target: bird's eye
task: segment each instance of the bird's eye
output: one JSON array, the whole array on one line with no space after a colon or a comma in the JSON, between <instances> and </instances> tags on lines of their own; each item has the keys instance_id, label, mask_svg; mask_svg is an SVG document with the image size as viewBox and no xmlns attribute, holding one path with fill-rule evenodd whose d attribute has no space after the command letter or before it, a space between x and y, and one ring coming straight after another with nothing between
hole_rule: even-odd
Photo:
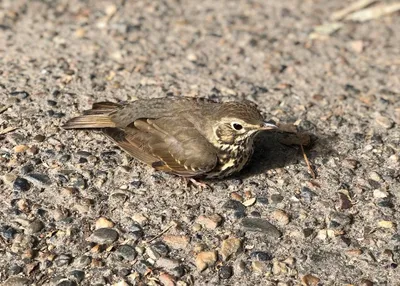
<instances>
[{"instance_id":1,"label":"bird's eye","mask_svg":"<svg viewBox=\"0 0 400 286\"><path fill-rule=\"evenodd\" d=\"M241 124L237 123L232 123L232 125L233 129L234 129L238 131L244 128L243 127Z\"/></svg>"}]
</instances>

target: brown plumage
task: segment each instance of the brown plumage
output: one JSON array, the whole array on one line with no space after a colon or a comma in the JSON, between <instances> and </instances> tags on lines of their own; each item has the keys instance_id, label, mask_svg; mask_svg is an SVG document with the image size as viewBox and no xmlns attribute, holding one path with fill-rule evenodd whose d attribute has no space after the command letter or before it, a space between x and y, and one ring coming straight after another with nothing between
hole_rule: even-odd
<instances>
[{"instance_id":1,"label":"brown plumage","mask_svg":"<svg viewBox=\"0 0 400 286\"><path fill-rule=\"evenodd\" d=\"M84 115L73 118L62 127L68 129L101 129L103 133L112 139L123 149L137 159L152 166L156 169L187 177L224 177L241 170L253 153L253 138L259 131L274 129L275 125L266 123L254 104L247 102L234 102L218 103L210 100L179 97L181 98L160 98L144 100L138 100L125 105L108 102L95 103L92 109L84 112Z\"/></svg>"}]
</instances>

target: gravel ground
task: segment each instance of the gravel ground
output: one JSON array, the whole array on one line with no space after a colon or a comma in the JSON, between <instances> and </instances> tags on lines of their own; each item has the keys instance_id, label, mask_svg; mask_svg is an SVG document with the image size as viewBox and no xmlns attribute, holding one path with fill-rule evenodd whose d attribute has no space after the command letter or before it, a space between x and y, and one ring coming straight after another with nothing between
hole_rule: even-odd
<instances>
[{"instance_id":1,"label":"gravel ground","mask_svg":"<svg viewBox=\"0 0 400 286\"><path fill-rule=\"evenodd\" d=\"M352 1L306 0L266 1L187 1L167 0L108 1L80 0L40 1L4 0L0 2L0 228L0 281L5 285L347 285L399 285L400 235L398 228L400 191L399 177L400 105L400 12L366 22L342 22L338 30L327 35L314 28L328 22L332 13L349 5ZM59 128L66 120L89 108L93 102L106 100L121 102L144 98L182 95L210 97L225 100L246 98L255 101L267 117L281 123L295 123L299 130L312 134L313 144L305 150L316 174L315 180L309 173L299 146L286 146L284 134L262 134L257 138L257 150L250 166L239 175L225 180L208 182L213 189L200 190L171 175L156 172L132 159L99 133L84 131L67 131Z\"/></svg>"}]
</instances>

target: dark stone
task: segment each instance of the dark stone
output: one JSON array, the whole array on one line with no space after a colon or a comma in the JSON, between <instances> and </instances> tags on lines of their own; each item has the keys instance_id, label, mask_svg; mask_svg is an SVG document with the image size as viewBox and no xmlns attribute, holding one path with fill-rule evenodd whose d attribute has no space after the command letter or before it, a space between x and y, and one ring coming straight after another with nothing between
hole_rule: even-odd
<instances>
[{"instance_id":1,"label":"dark stone","mask_svg":"<svg viewBox=\"0 0 400 286\"><path fill-rule=\"evenodd\" d=\"M90 256L84 255L80 257L74 261L74 264L77 264L75 265L81 268L84 268L85 267L91 263L92 259Z\"/></svg>"},{"instance_id":2,"label":"dark stone","mask_svg":"<svg viewBox=\"0 0 400 286\"><path fill-rule=\"evenodd\" d=\"M260 218L261 217L261 213L257 211L252 211L250 214L250 216Z\"/></svg>"},{"instance_id":3,"label":"dark stone","mask_svg":"<svg viewBox=\"0 0 400 286\"><path fill-rule=\"evenodd\" d=\"M71 156L69 154L65 154L61 156L59 160L60 162L64 163L70 160Z\"/></svg>"},{"instance_id":4,"label":"dark stone","mask_svg":"<svg viewBox=\"0 0 400 286\"><path fill-rule=\"evenodd\" d=\"M136 258L137 254L134 248L135 247L133 247L129 245L122 245L118 247L115 253L117 256L122 258L123 259L130 261L134 260Z\"/></svg>"},{"instance_id":5,"label":"dark stone","mask_svg":"<svg viewBox=\"0 0 400 286\"><path fill-rule=\"evenodd\" d=\"M14 228L8 225L4 225L0 227L0 233L1 237L2 237L6 240L10 240L14 238L14 237L17 232Z\"/></svg>"},{"instance_id":6,"label":"dark stone","mask_svg":"<svg viewBox=\"0 0 400 286\"><path fill-rule=\"evenodd\" d=\"M81 151L79 151L76 153L78 156L86 158L92 155L93 154L87 151L79 150Z\"/></svg>"},{"instance_id":7,"label":"dark stone","mask_svg":"<svg viewBox=\"0 0 400 286\"><path fill-rule=\"evenodd\" d=\"M379 189L381 186L382 185L378 182L371 179L368 179L368 182L370 186L374 189Z\"/></svg>"},{"instance_id":8,"label":"dark stone","mask_svg":"<svg viewBox=\"0 0 400 286\"><path fill-rule=\"evenodd\" d=\"M266 220L259 218L243 218L241 222L242 226L244 227L245 231L254 231L263 233L268 235L268 238L275 239L280 237L281 233L276 227Z\"/></svg>"},{"instance_id":9,"label":"dark stone","mask_svg":"<svg viewBox=\"0 0 400 286\"><path fill-rule=\"evenodd\" d=\"M310 202L311 202L314 197L318 195L317 194L309 189L308 187L302 187L301 192L301 196L304 201L309 203Z\"/></svg>"},{"instance_id":10,"label":"dark stone","mask_svg":"<svg viewBox=\"0 0 400 286\"><path fill-rule=\"evenodd\" d=\"M72 280L76 281L78 283L82 282L84 280L85 276L85 272L80 270L72 270L69 274L69 278Z\"/></svg>"},{"instance_id":11,"label":"dark stone","mask_svg":"<svg viewBox=\"0 0 400 286\"><path fill-rule=\"evenodd\" d=\"M62 267L67 265L70 264L71 260L71 258L70 256L65 254L60 254L62 255L57 256L54 261L55 265L58 267Z\"/></svg>"},{"instance_id":12,"label":"dark stone","mask_svg":"<svg viewBox=\"0 0 400 286\"><path fill-rule=\"evenodd\" d=\"M240 202L235 200L228 200L223 206L223 208L232 210L237 211L244 213L245 213L246 209L244 205Z\"/></svg>"},{"instance_id":13,"label":"dark stone","mask_svg":"<svg viewBox=\"0 0 400 286\"><path fill-rule=\"evenodd\" d=\"M27 99L25 98L29 97L30 94L28 92L24 91L14 91L9 93L11 94L9 95L14 96L18 96L18 98L23 99Z\"/></svg>"},{"instance_id":14,"label":"dark stone","mask_svg":"<svg viewBox=\"0 0 400 286\"><path fill-rule=\"evenodd\" d=\"M9 268L8 273L10 276L19 274L20 273L23 271L23 268L18 265L13 265Z\"/></svg>"},{"instance_id":15,"label":"dark stone","mask_svg":"<svg viewBox=\"0 0 400 286\"><path fill-rule=\"evenodd\" d=\"M257 203L260 204L267 205L268 203L268 198L264 197L257 197Z\"/></svg>"},{"instance_id":16,"label":"dark stone","mask_svg":"<svg viewBox=\"0 0 400 286\"><path fill-rule=\"evenodd\" d=\"M20 173L21 171L21 174L25 175L33 171L34 169L33 165L32 164L28 164L22 167Z\"/></svg>"},{"instance_id":17,"label":"dark stone","mask_svg":"<svg viewBox=\"0 0 400 286\"><path fill-rule=\"evenodd\" d=\"M346 209L350 209L353 205L352 203L346 194L340 192L338 193L339 197L339 205L340 209L344 210Z\"/></svg>"},{"instance_id":18,"label":"dark stone","mask_svg":"<svg viewBox=\"0 0 400 286\"><path fill-rule=\"evenodd\" d=\"M338 229L342 228L348 225L352 222L352 220L351 216L348 215L340 212L332 212L330 215L330 219L329 228Z\"/></svg>"},{"instance_id":19,"label":"dark stone","mask_svg":"<svg viewBox=\"0 0 400 286\"><path fill-rule=\"evenodd\" d=\"M247 215L243 212L239 211L235 211L233 215L235 219L240 219L245 217Z\"/></svg>"},{"instance_id":20,"label":"dark stone","mask_svg":"<svg viewBox=\"0 0 400 286\"><path fill-rule=\"evenodd\" d=\"M159 254L164 257L168 255L169 251L169 250L168 246L163 243L159 242L157 242L150 247Z\"/></svg>"},{"instance_id":21,"label":"dark stone","mask_svg":"<svg viewBox=\"0 0 400 286\"><path fill-rule=\"evenodd\" d=\"M47 103L48 105L53 107L57 105L57 102L53 100L47 100Z\"/></svg>"},{"instance_id":22,"label":"dark stone","mask_svg":"<svg viewBox=\"0 0 400 286\"><path fill-rule=\"evenodd\" d=\"M64 280L63 280L56 284L58 286L75 286L77 285L75 281L71 281L66 279Z\"/></svg>"},{"instance_id":23,"label":"dark stone","mask_svg":"<svg viewBox=\"0 0 400 286\"><path fill-rule=\"evenodd\" d=\"M388 208L394 208L394 205L391 199L389 198L384 198L380 200L377 203L378 206Z\"/></svg>"},{"instance_id":24,"label":"dark stone","mask_svg":"<svg viewBox=\"0 0 400 286\"><path fill-rule=\"evenodd\" d=\"M117 231L113 229L109 228L102 228L95 230L91 236L89 237L89 241L99 244L110 244L117 240L119 235Z\"/></svg>"},{"instance_id":25,"label":"dark stone","mask_svg":"<svg viewBox=\"0 0 400 286\"><path fill-rule=\"evenodd\" d=\"M47 185L49 185L51 184L51 180L50 180L49 176L45 175L46 174L35 173L31 173L27 175L27 179L28 177L30 181L35 184L36 183Z\"/></svg>"},{"instance_id":26,"label":"dark stone","mask_svg":"<svg viewBox=\"0 0 400 286\"><path fill-rule=\"evenodd\" d=\"M222 266L219 271L219 277L222 279L228 279L232 277L233 273L232 267L230 266L224 265L226 266Z\"/></svg>"},{"instance_id":27,"label":"dark stone","mask_svg":"<svg viewBox=\"0 0 400 286\"><path fill-rule=\"evenodd\" d=\"M46 138L44 135L38 134L34 136L33 139L35 142L39 142L39 143L44 141Z\"/></svg>"},{"instance_id":28,"label":"dark stone","mask_svg":"<svg viewBox=\"0 0 400 286\"><path fill-rule=\"evenodd\" d=\"M30 185L28 181L26 179L19 177L17 177L13 184L13 189L17 191L28 191L30 189Z\"/></svg>"},{"instance_id":29,"label":"dark stone","mask_svg":"<svg viewBox=\"0 0 400 286\"><path fill-rule=\"evenodd\" d=\"M149 270L151 270L151 266L148 262L144 260L140 260L135 264L134 268L139 274L143 275L147 273L148 273Z\"/></svg>"},{"instance_id":30,"label":"dark stone","mask_svg":"<svg viewBox=\"0 0 400 286\"><path fill-rule=\"evenodd\" d=\"M278 194L272 194L271 197L271 203L276 204L277 204L283 201L284 197L282 195Z\"/></svg>"},{"instance_id":31,"label":"dark stone","mask_svg":"<svg viewBox=\"0 0 400 286\"><path fill-rule=\"evenodd\" d=\"M250 254L250 258L251 256L252 260L261 261L268 261L272 259L272 256L269 254L265 252L261 251L255 251Z\"/></svg>"},{"instance_id":32,"label":"dark stone","mask_svg":"<svg viewBox=\"0 0 400 286\"><path fill-rule=\"evenodd\" d=\"M304 230L303 228L303 233L306 238L311 236L314 232L314 229L310 228L305 228Z\"/></svg>"}]
</instances>

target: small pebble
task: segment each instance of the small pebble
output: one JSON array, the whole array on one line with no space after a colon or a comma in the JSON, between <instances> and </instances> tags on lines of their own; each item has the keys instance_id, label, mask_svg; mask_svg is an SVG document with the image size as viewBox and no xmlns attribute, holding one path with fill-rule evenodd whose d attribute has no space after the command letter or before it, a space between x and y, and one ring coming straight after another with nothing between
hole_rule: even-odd
<instances>
[{"instance_id":1,"label":"small pebble","mask_svg":"<svg viewBox=\"0 0 400 286\"><path fill-rule=\"evenodd\" d=\"M62 255L57 256L54 261L56 266L59 267L65 266L69 264L71 262L71 258L70 256L65 254L60 254Z\"/></svg>"},{"instance_id":2,"label":"small pebble","mask_svg":"<svg viewBox=\"0 0 400 286\"><path fill-rule=\"evenodd\" d=\"M317 286L320 281L320 279L315 276L311 275L312 274L307 274L302 277L301 280L304 286Z\"/></svg>"},{"instance_id":3,"label":"small pebble","mask_svg":"<svg viewBox=\"0 0 400 286\"><path fill-rule=\"evenodd\" d=\"M383 221L379 221L378 224L378 226L382 228L390 229L394 228L395 224L391 221L381 220Z\"/></svg>"},{"instance_id":4,"label":"small pebble","mask_svg":"<svg viewBox=\"0 0 400 286\"><path fill-rule=\"evenodd\" d=\"M195 263L197 268L200 272L204 270L208 267L210 267L214 265L217 260L217 253L214 251L208 251L206 252L201 252L197 254Z\"/></svg>"},{"instance_id":5,"label":"small pebble","mask_svg":"<svg viewBox=\"0 0 400 286\"><path fill-rule=\"evenodd\" d=\"M388 192L380 190L381 189L375 189L374 191L373 189L373 194L374 198L384 198L388 197Z\"/></svg>"},{"instance_id":6,"label":"small pebble","mask_svg":"<svg viewBox=\"0 0 400 286\"><path fill-rule=\"evenodd\" d=\"M188 236L182 235L166 235L163 237L163 241L170 247L174 249L185 249L188 245L190 241L190 239Z\"/></svg>"},{"instance_id":7,"label":"small pebble","mask_svg":"<svg viewBox=\"0 0 400 286\"><path fill-rule=\"evenodd\" d=\"M236 254L239 250L241 247L242 242L240 239L236 238L231 238L223 240L221 246L220 255L221 255L223 260L225 261L231 257L229 256Z\"/></svg>"},{"instance_id":8,"label":"small pebble","mask_svg":"<svg viewBox=\"0 0 400 286\"><path fill-rule=\"evenodd\" d=\"M278 210L273 211L272 216L273 219L280 225L286 225L288 224L290 220L288 215L285 211L277 209Z\"/></svg>"},{"instance_id":9,"label":"small pebble","mask_svg":"<svg viewBox=\"0 0 400 286\"><path fill-rule=\"evenodd\" d=\"M339 208L343 210L350 209L353 205L348 195L341 192L338 192L339 200Z\"/></svg>"},{"instance_id":10,"label":"small pebble","mask_svg":"<svg viewBox=\"0 0 400 286\"><path fill-rule=\"evenodd\" d=\"M92 258L90 256L84 255L74 260L74 266L75 264L77 268L84 268L90 264L92 262Z\"/></svg>"},{"instance_id":11,"label":"small pebble","mask_svg":"<svg viewBox=\"0 0 400 286\"><path fill-rule=\"evenodd\" d=\"M165 244L161 242L157 242L151 246L152 250L153 250L157 253L162 256L167 256L169 252L169 248Z\"/></svg>"},{"instance_id":12,"label":"small pebble","mask_svg":"<svg viewBox=\"0 0 400 286\"><path fill-rule=\"evenodd\" d=\"M282 195L278 194L272 194L270 198L272 204L276 205L277 204L281 203L283 201L284 197Z\"/></svg>"},{"instance_id":13,"label":"small pebble","mask_svg":"<svg viewBox=\"0 0 400 286\"><path fill-rule=\"evenodd\" d=\"M254 231L263 233L267 235L268 239L275 239L280 237L281 236L281 232L273 225L266 220L259 218L243 218L241 222L242 225L246 231Z\"/></svg>"},{"instance_id":14,"label":"small pebble","mask_svg":"<svg viewBox=\"0 0 400 286\"><path fill-rule=\"evenodd\" d=\"M160 280L161 285L166 286L174 286L176 285L175 280L173 276L167 273L161 273L159 277L159 282Z\"/></svg>"},{"instance_id":15,"label":"small pebble","mask_svg":"<svg viewBox=\"0 0 400 286\"><path fill-rule=\"evenodd\" d=\"M239 194L236 192L232 192L231 194L231 198L236 201L242 202L243 201L243 197Z\"/></svg>"},{"instance_id":16,"label":"small pebble","mask_svg":"<svg viewBox=\"0 0 400 286\"><path fill-rule=\"evenodd\" d=\"M390 129L393 125L393 123L389 118L378 114L375 118L376 123L386 129Z\"/></svg>"},{"instance_id":17,"label":"small pebble","mask_svg":"<svg viewBox=\"0 0 400 286\"><path fill-rule=\"evenodd\" d=\"M254 251L256 252L252 252L250 255L251 258L256 261L268 261L272 259L271 255L266 252L260 251Z\"/></svg>"},{"instance_id":18,"label":"small pebble","mask_svg":"<svg viewBox=\"0 0 400 286\"><path fill-rule=\"evenodd\" d=\"M392 201L389 197L381 199L377 202L377 204L379 207L390 208L394 208L394 205Z\"/></svg>"},{"instance_id":19,"label":"small pebble","mask_svg":"<svg viewBox=\"0 0 400 286\"><path fill-rule=\"evenodd\" d=\"M23 178L17 177L14 182L13 185L13 189L17 191L28 191L30 189L30 185L28 181L27 180Z\"/></svg>"},{"instance_id":20,"label":"small pebble","mask_svg":"<svg viewBox=\"0 0 400 286\"><path fill-rule=\"evenodd\" d=\"M81 283L84 280L85 276L85 272L80 270L73 270L68 274L70 279L76 281L77 283Z\"/></svg>"},{"instance_id":21,"label":"small pebble","mask_svg":"<svg viewBox=\"0 0 400 286\"><path fill-rule=\"evenodd\" d=\"M34 166L32 164L28 164L24 166L21 169L20 173L24 175L25 175L33 171L34 170Z\"/></svg>"},{"instance_id":22,"label":"small pebble","mask_svg":"<svg viewBox=\"0 0 400 286\"><path fill-rule=\"evenodd\" d=\"M150 246L151 247L146 247L146 253L148 256L150 258L155 261L156 261L162 256L156 251L155 250L155 249Z\"/></svg>"},{"instance_id":23,"label":"small pebble","mask_svg":"<svg viewBox=\"0 0 400 286\"><path fill-rule=\"evenodd\" d=\"M45 186L51 185L51 180L48 175L37 173L28 173L26 177L30 182L38 186L40 186L47 185Z\"/></svg>"},{"instance_id":24,"label":"small pebble","mask_svg":"<svg viewBox=\"0 0 400 286\"><path fill-rule=\"evenodd\" d=\"M119 235L117 231L113 229L109 228L102 228L94 231L92 235L87 240L98 244L110 244L117 240Z\"/></svg>"},{"instance_id":25,"label":"small pebble","mask_svg":"<svg viewBox=\"0 0 400 286\"><path fill-rule=\"evenodd\" d=\"M39 142L39 143L44 141L46 138L44 135L38 134L39 135L35 135L33 138L33 139L35 142Z\"/></svg>"},{"instance_id":26,"label":"small pebble","mask_svg":"<svg viewBox=\"0 0 400 286\"><path fill-rule=\"evenodd\" d=\"M17 178L17 176L13 174L7 173L9 174L5 174L2 178L3 182L8 185L10 185L14 183L14 182Z\"/></svg>"},{"instance_id":27,"label":"small pebble","mask_svg":"<svg viewBox=\"0 0 400 286\"><path fill-rule=\"evenodd\" d=\"M231 266L223 265L225 266L222 266L219 270L219 277L222 279L227 279L231 278L233 274L233 270Z\"/></svg>"},{"instance_id":28,"label":"small pebble","mask_svg":"<svg viewBox=\"0 0 400 286\"><path fill-rule=\"evenodd\" d=\"M254 198L251 198L243 202L243 205L247 207L254 205L256 202L256 198L252 197Z\"/></svg>"},{"instance_id":29,"label":"small pebble","mask_svg":"<svg viewBox=\"0 0 400 286\"><path fill-rule=\"evenodd\" d=\"M374 284L373 282L367 279L362 279L359 284L359 286L373 286Z\"/></svg>"},{"instance_id":30,"label":"small pebble","mask_svg":"<svg viewBox=\"0 0 400 286\"><path fill-rule=\"evenodd\" d=\"M139 274L144 275L150 271L151 271L151 265L147 262L143 260L139 260L135 265L134 268Z\"/></svg>"},{"instance_id":31,"label":"small pebble","mask_svg":"<svg viewBox=\"0 0 400 286\"><path fill-rule=\"evenodd\" d=\"M369 174L369 178L374 181L378 182L382 182L382 178L381 178L380 174L377 174L379 173L372 171L374 172L370 172Z\"/></svg>"},{"instance_id":32,"label":"small pebble","mask_svg":"<svg viewBox=\"0 0 400 286\"><path fill-rule=\"evenodd\" d=\"M196 222L200 224L204 227L208 229L214 229L218 227L222 221L222 217L221 216L217 214L212 214L214 215L206 216L200 216L197 218Z\"/></svg>"},{"instance_id":33,"label":"small pebble","mask_svg":"<svg viewBox=\"0 0 400 286\"><path fill-rule=\"evenodd\" d=\"M246 208L241 202L234 200L228 200L223 206L223 208L232 210L237 211L244 213L245 213L246 209Z\"/></svg>"},{"instance_id":34,"label":"small pebble","mask_svg":"<svg viewBox=\"0 0 400 286\"><path fill-rule=\"evenodd\" d=\"M35 220L31 222L26 229L26 233L29 234L33 234L41 231L44 227L45 226L43 222L39 220Z\"/></svg>"},{"instance_id":35,"label":"small pebble","mask_svg":"<svg viewBox=\"0 0 400 286\"><path fill-rule=\"evenodd\" d=\"M114 223L106 218L105 217L101 217L96 221L95 225L95 229L107 228L111 228L114 227Z\"/></svg>"},{"instance_id":36,"label":"small pebble","mask_svg":"<svg viewBox=\"0 0 400 286\"><path fill-rule=\"evenodd\" d=\"M17 153L21 153L26 151L29 147L25 145L18 145L14 147L14 152Z\"/></svg>"},{"instance_id":37,"label":"small pebble","mask_svg":"<svg viewBox=\"0 0 400 286\"><path fill-rule=\"evenodd\" d=\"M161 268L168 270L171 270L180 266L180 264L178 260L168 258L160 257L156 262L155 266Z\"/></svg>"},{"instance_id":38,"label":"small pebble","mask_svg":"<svg viewBox=\"0 0 400 286\"><path fill-rule=\"evenodd\" d=\"M135 247L133 247L129 245L122 245L118 247L115 253L118 257L120 257L128 261L132 261L136 258L137 254L134 248Z\"/></svg>"},{"instance_id":39,"label":"small pebble","mask_svg":"<svg viewBox=\"0 0 400 286\"><path fill-rule=\"evenodd\" d=\"M246 268L246 264L245 262L241 260L238 260L234 262L234 273L236 273L238 275L242 275L248 271L247 266Z\"/></svg>"},{"instance_id":40,"label":"small pebble","mask_svg":"<svg viewBox=\"0 0 400 286\"><path fill-rule=\"evenodd\" d=\"M132 219L136 222L141 225L145 225L148 221L148 218L142 214L140 213L135 213L132 217Z\"/></svg>"},{"instance_id":41,"label":"small pebble","mask_svg":"<svg viewBox=\"0 0 400 286\"><path fill-rule=\"evenodd\" d=\"M317 194L309 189L308 187L302 187L300 195L301 195L302 199L306 202L310 203L312 200Z\"/></svg>"},{"instance_id":42,"label":"small pebble","mask_svg":"<svg viewBox=\"0 0 400 286\"><path fill-rule=\"evenodd\" d=\"M352 220L352 218L348 215L344 213L338 212L332 212L330 215L330 221L329 228L336 229L340 229L350 224Z\"/></svg>"},{"instance_id":43,"label":"small pebble","mask_svg":"<svg viewBox=\"0 0 400 286\"><path fill-rule=\"evenodd\" d=\"M267 270L266 264L264 262L260 261L252 261L251 267L252 265L252 270L256 273L260 274L264 274Z\"/></svg>"}]
</instances>

